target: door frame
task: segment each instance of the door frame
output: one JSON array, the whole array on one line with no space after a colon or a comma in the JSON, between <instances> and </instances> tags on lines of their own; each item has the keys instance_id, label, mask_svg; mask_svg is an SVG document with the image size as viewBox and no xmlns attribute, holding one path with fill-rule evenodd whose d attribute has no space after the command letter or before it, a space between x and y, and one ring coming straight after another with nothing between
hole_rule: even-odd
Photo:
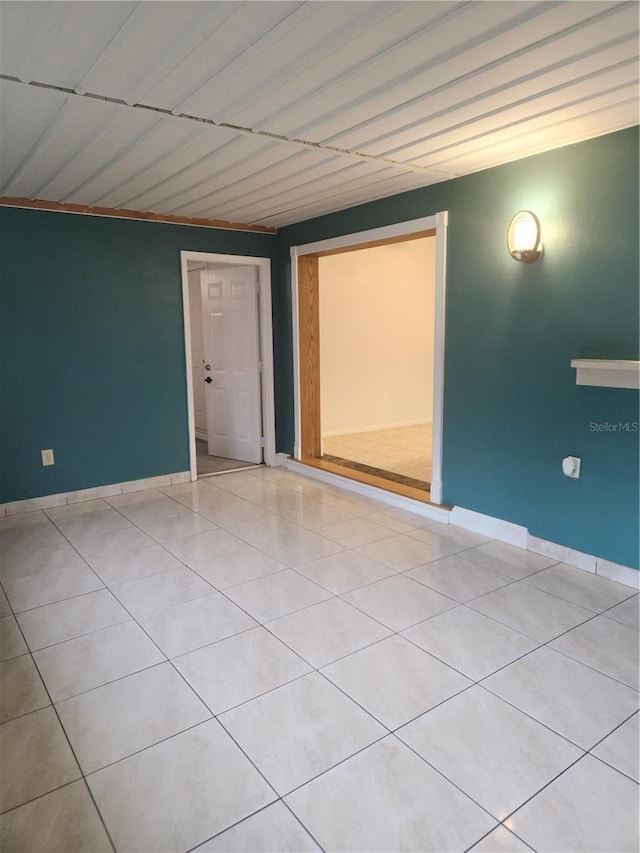
<instances>
[{"instance_id":1,"label":"door frame","mask_svg":"<svg viewBox=\"0 0 640 853\"><path fill-rule=\"evenodd\" d=\"M310 331L311 347L305 353L301 353L300 326L301 305L299 285L299 262L302 258L303 276L309 272L304 268L313 264L320 255L365 248L386 243L418 238L422 232L435 231L436 243L435 274L434 384L433 413L433 471L430 492L431 503L442 504L442 460L446 291L446 260L448 211L441 211L432 216L397 223L393 225L351 233L337 237L291 247L291 284L294 388L294 459L300 461L302 457L303 402L300 385L301 372L305 373L305 365L316 356L311 350L318 347L318 329ZM317 310L317 306L311 305L312 312Z\"/></svg>"},{"instance_id":2,"label":"door frame","mask_svg":"<svg viewBox=\"0 0 640 853\"><path fill-rule=\"evenodd\" d=\"M193 378L191 347L191 322L189 300L188 261L252 266L258 268L258 310L259 352L262 368L260 373L262 430L264 440L263 455L264 463L268 466L273 466L278 463L275 447L275 417L273 359L272 304L271 293L271 262L269 258L191 251L180 251L181 267L187 397L190 473L191 482L197 480L197 469Z\"/></svg>"}]
</instances>

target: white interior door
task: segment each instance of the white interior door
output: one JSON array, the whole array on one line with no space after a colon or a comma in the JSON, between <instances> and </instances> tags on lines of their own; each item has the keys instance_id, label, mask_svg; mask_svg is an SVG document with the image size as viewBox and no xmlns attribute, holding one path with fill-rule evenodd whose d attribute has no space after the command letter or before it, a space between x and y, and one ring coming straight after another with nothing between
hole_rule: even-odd
<instances>
[{"instance_id":1,"label":"white interior door","mask_svg":"<svg viewBox=\"0 0 640 853\"><path fill-rule=\"evenodd\" d=\"M204 351L204 377L207 417L208 454L257 463L262 462L262 441L259 353L259 332L257 302L257 268L247 265L201 273L201 285Z\"/></svg>"}]
</instances>

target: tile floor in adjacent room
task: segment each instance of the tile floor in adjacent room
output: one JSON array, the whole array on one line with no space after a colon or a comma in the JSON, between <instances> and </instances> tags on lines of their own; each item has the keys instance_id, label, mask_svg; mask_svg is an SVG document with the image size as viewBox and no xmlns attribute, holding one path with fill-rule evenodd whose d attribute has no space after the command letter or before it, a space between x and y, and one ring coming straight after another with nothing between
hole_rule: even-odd
<instances>
[{"instance_id":1,"label":"tile floor in adjacent room","mask_svg":"<svg viewBox=\"0 0 640 853\"><path fill-rule=\"evenodd\" d=\"M11 853L61 851L316 851L638 851L638 594L634 589L455 527L440 524L279 469L260 468L159 490L144 491L0 519L1 582L0 639L0 848Z\"/></svg>"},{"instance_id":2,"label":"tile floor in adjacent room","mask_svg":"<svg viewBox=\"0 0 640 853\"><path fill-rule=\"evenodd\" d=\"M425 482L430 482L432 477L432 423L326 437L322 439L323 453L342 458Z\"/></svg>"},{"instance_id":3,"label":"tile floor in adjacent room","mask_svg":"<svg viewBox=\"0 0 640 853\"><path fill-rule=\"evenodd\" d=\"M209 455L208 450L208 443L202 439L196 438L196 469L199 477L251 467L254 463L242 461L214 455Z\"/></svg>"}]
</instances>

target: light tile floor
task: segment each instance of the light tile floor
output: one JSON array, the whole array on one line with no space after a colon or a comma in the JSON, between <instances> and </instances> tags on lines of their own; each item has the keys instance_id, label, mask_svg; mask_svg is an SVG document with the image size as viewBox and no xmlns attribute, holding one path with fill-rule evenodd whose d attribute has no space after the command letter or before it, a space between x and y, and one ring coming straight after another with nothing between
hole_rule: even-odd
<instances>
[{"instance_id":1,"label":"light tile floor","mask_svg":"<svg viewBox=\"0 0 640 853\"><path fill-rule=\"evenodd\" d=\"M324 453L403 475L424 482L430 482L432 477L432 424L421 424L413 426L384 429L367 432L326 437L322 439Z\"/></svg>"},{"instance_id":2,"label":"light tile floor","mask_svg":"<svg viewBox=\"0 0 640 853\"><path fill-rule=\"evenodd\" d=\"M607 853L638 851L638 595L634 590L548 559L277 469L252 469L202 481L0 519L0 759L0 849L15 852L176 851L597 851Z\"/></svg>"}]
</instances>

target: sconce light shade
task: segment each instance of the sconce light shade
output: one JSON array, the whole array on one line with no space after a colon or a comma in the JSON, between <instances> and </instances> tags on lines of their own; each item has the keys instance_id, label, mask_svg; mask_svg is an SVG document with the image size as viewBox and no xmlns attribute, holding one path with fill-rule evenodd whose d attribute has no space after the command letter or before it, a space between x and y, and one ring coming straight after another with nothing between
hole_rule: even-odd
<instances>
[{"instance_id":1,"label":"sconce light shade","mask_svg":"<svg viewBox=\"0 0 640 853\"><path fill-rule=\"evenodd\" d=\"M526 210L522 210L515 214L509 225L507 239L508 251L513 259L526 263L534 263L543 255L543 247L541 241L541 228L539 220L533 212Z\"/></svg>"}]
</instances>

